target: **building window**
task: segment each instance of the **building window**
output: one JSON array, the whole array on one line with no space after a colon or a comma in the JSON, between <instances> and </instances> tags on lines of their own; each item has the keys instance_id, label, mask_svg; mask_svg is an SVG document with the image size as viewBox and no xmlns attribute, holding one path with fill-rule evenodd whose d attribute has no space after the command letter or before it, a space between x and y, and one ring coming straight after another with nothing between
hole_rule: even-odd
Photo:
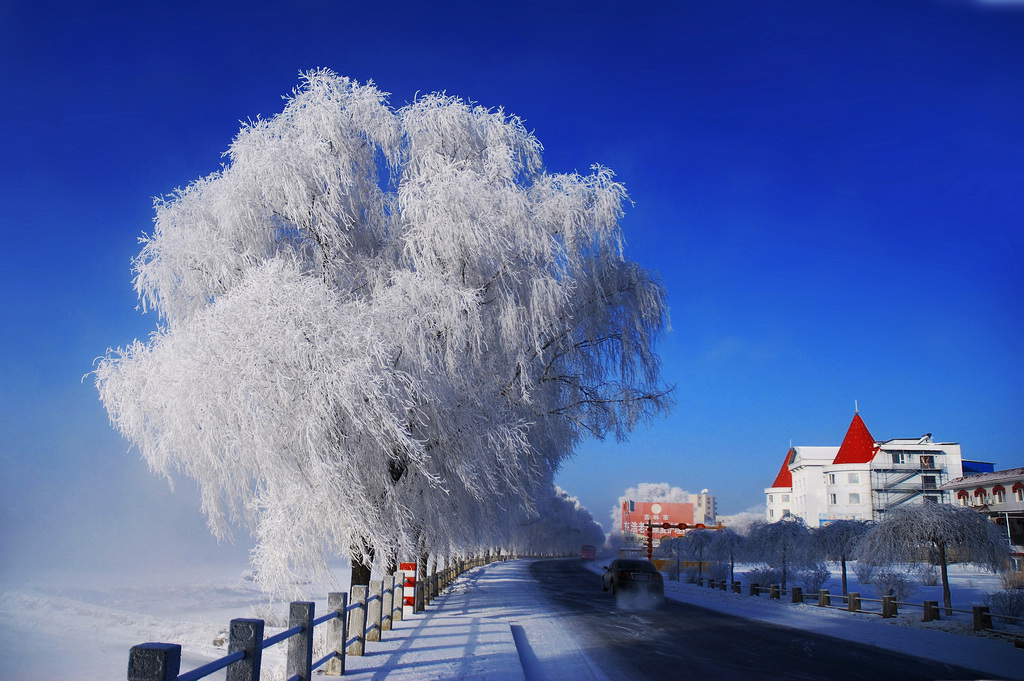
<instances>
[{"instance_id":1,"label":"building window","mask_svg":"<svg viewBox=\"0 0 1024 681\"><path fill-rule=\"evenodd\" d=\"M935 476L921 476L922 484L923 489L936 489L936 480Z\"/></svg>"},{"instance_id":2,"label":"building window","mask_svg":"<svg viewBox=\"0 0 1024 681\"><path fill-rule=\"evenodd\" d=\"M1004 491L994 491L994 500L996 504L1001 504L1005 502L1005 495Z\"/></svg>"},{"instance_id":3,"label":"building window","mask_svg":"<svg viewBox=\"0 0 1024 681\"><path fill-rule=\"evenodd\" d=\"M837 505L837 494L829 494L829 504L832 505Z\"/></svg>"},{"instance_id":4,"label":"building window","mask_svg":"<svg viewBox=\"0 0 1024 681\"><path fill-rule=\"evenodd\" d=\"M836 483L836 478L835 474L829 474L828 477L828 484L831 485L835 485Z\"/></svg>"},{"instance_id":5,"label":"building window","mask_svg":"<svg viewBox=\"0 0 1024 681\"><path fill-rule=\"evenodd\" d=\"M1024 502L1024 488L1019 488L1014 490L1015 494L1016 501L1020 502Z\"/></svg>"},{"instance_id":6,"label":"building window","mask_svg":"<svg viewBox=\"0 0 1024 681\"><path fill-rule=\"evenodd\" d=\"M930 455L920 455L921 469L934 469L935 467L934 456Z\"/></svg>"},{"instance_id":7,"label":"building window","mask_svg":"<svg viewBox=\"0 0 1024 681\"><path fill-rule=\"evenodd\" d=\"M891 452L891 462L894 464L902 464L906 463L906 456L904 452Z\"/></svg>"},{"instance_id":8,"label":"building window","mask_svg":"<svg viewBox=\"0 0 1024 681\"><path fill-rule=\"evenodd\" d=\"M785 494L783 495L782 496L781 500L784 504L790 501L790 495Z\"/></svg>"},{"instance_id":9,"label":"building window","mask_svg":"<svg viewBox=\"0 0 1024 681\"><path fill-rule=\"evenodd\" d=\"M767 498L767 502L770 504L773 503L773 495L769 494Z\"/></svg>"},{"instance_id":10,"label":"building window","mask_svg":"<svg viewBox=\"0 0 1024 681\"><path fill-rule=\"evenodd\" d=\"M848 473L848 484L859 484L859 473Z\"/></svg>"},{"instance_id":11,"label":"building window","mask_svg":"<svg viewBox=\"0 0 1024 681\"><path fill-rule=\"evenodd\" d=\"M782 516L783 518L790 517L791 513L792 512L788 509L783 509L782 512Z\"/></svg>"},{"instance_id":12,"label":"building window","mask_svg":"<svg viewBox=\"0 0 1024 681\"><path fill-rule=\"evenodd\" d=\"M938 498L934 496L928 495L927 494L924 498L924 502L926 503L937 504L938 502Z\"/></svg>"},{"instance_id":13,"label":"building window","mask_svg":"<svg viewBox=\"0 0 1024 681\"><path fill-rule=\"evenodd\" d=\"M771 509L769 511L769 518L773 518L774 516L774 511L775 510Z\"/></svg>"},{"instance_id":14,"label":"building window","mask_svg":"<svg viewBox=\"0 0 1024 681\"><path fill-rule=\"evenodd\" d=\"M858 493L849 493L849 504L861 504L860 494Z\"/></svg>"},{"instance_id":15,"label":"building window","mask_svg":"<svg viewBox=\"0 0 1024 681\"><path fill-rule=\"evenodd\" d=\"M964 496L959 496L960 505L963 506L967 506L968 504L968 497Z\"/></svg>"}]
</instances>

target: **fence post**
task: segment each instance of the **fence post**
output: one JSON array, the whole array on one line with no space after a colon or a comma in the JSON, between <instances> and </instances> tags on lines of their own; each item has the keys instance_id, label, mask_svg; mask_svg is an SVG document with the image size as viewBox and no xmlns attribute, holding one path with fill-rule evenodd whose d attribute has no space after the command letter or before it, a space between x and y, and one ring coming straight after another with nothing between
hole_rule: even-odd
<instances>
[{"instance_id":1,"label":"fence post","mask_svg":"<svg viewBox=\"0 0 1024 681\"><path fill-rule=\"evenodd\" d=\"M127 676L128 681L174 681L178 676L180 669L181 646L176 644L156 643L144 643L130 648Z\"/></svg>"},{"instance_id":2,"label":"fence post","mask_svg":"<svg viewBox=\"0 0 1024 681\"><path fill-rule=\"evenodd\" d=\"M791 603L804 603L802 587L798 586L794 586L791 590Z\"/></svg>"},{"instance_id":3,"label":"fence post","mask_svg":"<svg viewBox=\"0 0 1024 681\"><path fill-rule=\"evenodd\" d=\"M759 596L759 588L757 584L752 582L749 586L749 596Z\"/></svg>"},{"instance_id":4,"label":"fence post","mask_svg":"<svg viewBox=\"0 0 1024 681\"><path fill-rule=\"evenodd\" d=\"M395 622L403 621L404 590L405 586L405 575L404 571L397 571L393 574L395 594L394 592L392 607L392 621Z\"/></svg>"},{"instance_id":5,"label":"fence post","mask_svg":"<svg viewBox=\"0 0 1024 681\"><path fill-rule=\"evenodd\" d=\"M233 653L242 649L245 653L244 658L228 666L226 670L226 681L259 681L262 658L262 643L264 636L264 621L256 619L235 619L230 621L228 653Z\"/></svg>"},{"instance_id":6,"label":"fence post","mask_svg":"<svg viewBox=\"0 0 1024 681\"><path fill-rule=\"evenodd\" d=\"M860 611L861 607L860 592L848 592L848 599L847 608L849 612L856 612Z\"/></svg>"},{"instance_id":7,"label":"fence post","mask_svg":"<svg viewBox=\"0 0 1024 681\"><path fill-rule=\"evenodd\" d=\"M734 593L741 594L742 592L742 586L740 581L737 580L732 582L732 589Z\"/></svg>"},{"instance_id":8,"label":"fence post","mask_svg":"<svg viewBox=\"0 0 1024 681\"><path fill-rule=\"evenodd\" d=\"M382 605L383 595L383 581L371 581L369 588L369 595L367 601L367 620L365 637L366 641L372 641L377 642L381 640Z\"/></svg>"},{"instance_id":9,"label":"fence post","mask_svg":"<svg viewBox=\"0 0 1024 681\"><path fill-rule=\"evenodd\" d=\"M774 599L778 600L781 598L780 585L774 584L769 586L769 599Z\"/></svg>"},{"instance_id":10,"label":"fence post","mask_svg":"<svg viewBox=\"0 0 1024 681\"><path fill-rule=\"evenodd\" d=\"M424 589L424 582L417 579L414 592L414 612L423 612L425 608L424 596L425 598Z\"/></svg>"},{"instance_id":11,"label":"fence post","mask_svg":"<svg viewBox=\"0 0 1024 681\"><path fill-rule=\"evenodd\" d=\"M882 595L882 618L891 618L896 617L898 613L898 609L895 596L891 595Z\"/></svg>"},{"instance_id":12,"label":"fence post","mask_svg":"<svg viewBox=\"0 0 1024 681\"><path fill-rule=\"evenodd\" d=\"M392 621L394 590L394 575L389 576L385 576L382 581L383 587L382 603L381 608L382 613L381 624L382 631L390 631L392 628Z\"/></svg>"},{"instance_id":13,"label":"fence post","mask_svg":"<svg viewBox=\"0 0 1024 681\"><path fill-rule=\"evenodd\" d=\"M980 631L993 628L989 607L983 605L981 606L973 606L973 631Z\"/></svg>"},{"instance_id":14,"label":"fence post","mask_svg":"<svg viewBox=\"0 0 1024 681\"><path fill-rule=\"evenodd\" d=\"M819 591L818 607L828 607L831 603L830 594L828 589L823 589Z\"/></svg>"},{"instance_id":15,"label":"fence post","mask_svg":"<svg viewBox=\"0 0 1024 681\"><path fill-rule=\"evenodd\" d=\"M351 609L349 613L348 628L348 633L350 637L346 650L347 655L360 656L364 655L367 599L367 585L352 585L351 590Z\"/></svg>"},{"instance_id":16,"label":"fence post","mask_svg":"<svg viewBox=\"0 0 1024 681\"><path fill-rule=\"evenodd\" d=\"M326 646L328 650L336 653L335 657L330 660L325 664L324 671L325 675L334 676L344 675L345 671L346 625L347 593L339 592L328 594L328 608L340 615L327 623L326 636Z\"/></svg>"},{"instance_id":17,"label":"fence post","mask_svg":"<svg viewBox=\"0 0 1024 681\"><path fill-rule=\"evenodd\" d=\"M289 628L302 627L301 632L288 639L286 674L288 678L296 676L302 681L310 681L312 661L313 631L312 620L313 622L315 604L311 602L291 602L289 610Z\"/></svg>"},{"instance_id":18,"label":"fence post","mask_svg":"<svg viewBox=\"0 0 1024 681\"><path fill-rule=\"evenodd\" d=\"M925 600L923 603L923 611L924 609L922 620L926 622L940 619L940 617L937 600Z\"/></svg>"}]
</instances>

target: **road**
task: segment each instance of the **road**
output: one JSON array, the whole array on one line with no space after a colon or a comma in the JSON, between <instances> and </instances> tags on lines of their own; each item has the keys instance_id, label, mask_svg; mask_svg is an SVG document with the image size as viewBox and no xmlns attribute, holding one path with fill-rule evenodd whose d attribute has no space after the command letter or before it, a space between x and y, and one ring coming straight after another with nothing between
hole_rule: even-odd
<instances>
[{"instance_id":1,"label":"road","mask_svg":"<svg viewBox=\"0 0 1024 681\"><path fill-rule=\"evenodd\" d=\"M656 609L632 610L618 607L612 595L601 591L601 577L586 569L578 559L537 561L529 568L544 598L585 647L589 659L610 679L660 680L711 679L756 679L846 680L855 679L970 679L993 678L983 673L800 630L748 620L688 604L667 600ZM559 678L548 670L542 677Z\"/></svg>"}]
</instances>

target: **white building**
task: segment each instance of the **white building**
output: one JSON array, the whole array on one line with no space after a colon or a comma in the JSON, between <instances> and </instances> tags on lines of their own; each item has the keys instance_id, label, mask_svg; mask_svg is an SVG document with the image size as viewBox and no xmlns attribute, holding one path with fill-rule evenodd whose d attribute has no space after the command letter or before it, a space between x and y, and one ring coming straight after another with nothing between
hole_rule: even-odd
<instances>
[{"instance_id":1,"label":"white building","mask_svg":"<svg viewBox=\"0 0 1024 681\"><path fill-rule=\"evenodd\" d=\"M887 510L906 503L951 503L950 493L940 488L947 482L962 475L961 449L958 443L933 443L930 434L917 438L875 441L856 412L840 447L791 447L772 486L766 489L766 519L770 522L790 515L802 518L811 527L836 519L879 520Z\"/></svg>"}]
</instances>

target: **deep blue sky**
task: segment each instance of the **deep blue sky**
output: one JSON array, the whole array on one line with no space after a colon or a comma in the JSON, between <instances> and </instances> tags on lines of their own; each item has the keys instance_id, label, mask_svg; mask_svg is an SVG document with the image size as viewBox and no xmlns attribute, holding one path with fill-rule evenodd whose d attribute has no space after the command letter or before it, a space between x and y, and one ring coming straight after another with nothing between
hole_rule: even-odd
<instances>
[{"instance_id":1,"label":"deep blue sky","mask_svg":"<svg viewBox=\"0 0 1024 681\"><path fill-rule=\"evenodd\" d=\"M323 66L362 81L373 79L399 107L420 92L441 90L522 116L544 145L547 168L560 173L605 164L629 187L634 204L624 221L629 256L660 273L669 291L673 330L661 347L667 380L679 386L673 416L637 433L629 443L587 443L558 479L603 521L624 488L645 481L713 491L727 514L760 504L789 444L839 445L857 401L866 424L877 439L924 434L962 443L965 455L1008 467L1024 465L1019 436L1024 395L1024 130L1024 12L1021 5L953 0L580 2L55 3L0 0L0 195L3 389L0 417L0 569L44 547L50 555L119 554L136 545L167 559L192 546L202 556L244 555L248 541L220 550L205 536L192 483L181 479L173 495L110 428L87 372L107 348L148 336L157 320L136 311L130 269L139 234L151 227L153 198L215 170L242 119L275 115L302 70ZM164 537L165 550L153 552L149 536Z\"/></svg>"}]
</instances>

